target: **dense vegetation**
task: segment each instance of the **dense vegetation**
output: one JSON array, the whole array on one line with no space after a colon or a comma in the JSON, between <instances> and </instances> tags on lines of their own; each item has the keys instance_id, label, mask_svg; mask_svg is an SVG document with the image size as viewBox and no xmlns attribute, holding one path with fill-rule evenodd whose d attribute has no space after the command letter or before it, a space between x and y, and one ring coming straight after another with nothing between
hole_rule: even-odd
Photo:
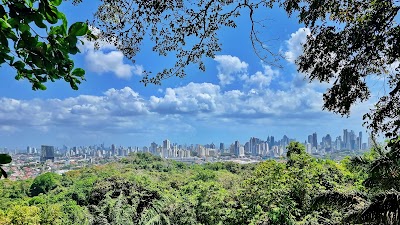
<instances>
[{"instance_id":1,"label":"dense vegetation","mask_svg":"<svg viewBox=\"0 0 400 225\"><path fill-rule=\"evenodd\" d=\"M134 154L115 163L85 168L60 175L49 173L42 174L33 180L20 181L0 180L0 224L151 224L333 224L348 223L377 224L381 223L390 224L390 218L395 225L398 214L390 213L390 209L385 208L386 215L373 215L367 211L379 204L379 194L391 185L383 182L381 187L377 184L379 177L377 173L372 173L371 166L377 163L387 153L379 151L372 151L361 157L352 159L347 158L339 162L314 158L306 153L303 146L297 143L291 143L287 155L287 159L279 161L269 160L256 164L238 164L231 162L222 162L200 165L188 165L178 162L165 160L146 153ZM393 177L391 187L399 182L397 177Z\"/></svg>"}]
</instances>

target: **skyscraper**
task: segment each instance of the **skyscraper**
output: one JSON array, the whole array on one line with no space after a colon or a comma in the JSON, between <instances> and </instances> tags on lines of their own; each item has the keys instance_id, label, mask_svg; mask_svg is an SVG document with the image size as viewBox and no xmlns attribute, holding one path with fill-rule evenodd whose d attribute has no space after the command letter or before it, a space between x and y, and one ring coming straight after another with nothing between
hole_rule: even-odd
<instances>
[{"instance_id":1,"label":"skyscraper","mask_svg":"<svg viewBox=\"0 0 400 225\"><path fill-rule=\"evenodd\" d=\"M150 150L149 148L150 153L155 154L157 153L157 149L158 145L154 142L153 141L150 145Z\"/></svg>"},{"instance_id":2,"label":"skyscraper","mask_svg":"<svg viewBox=\"0 0 400 225\"><path fill-rule=\"evenodd\" d=\"M240 145L239 141L235 141L234 146L234 153L238 158L240 155ZM243 150L244 152L244 149Z\"/></svg>"},{"instance_id":3,"label":"skyscraper","mask_svg":"<svg viewBox=\"0 0 400 225\"><path fill-rule=\"evenodd\" d=\"M330 135L331 134L327 134L324 139L324 146L326 149L330 149L332 146L332 139Z\"/></svg>"},{"instance_id":4,"label":"skyscraper","mask_svg":"<svg viewBox=\"0 0 400 225\"><path fill-rule=\"evenodd\" d=\"M313 140L313 136L312 135L308 135L308 144L309 142L312 146Z\"/></svg>"},{"instance_id":5,"label":"skyscraper","mask_svg":"<svg viewBox=\"0 0 400 225\"><path fill-rule=\"evenodd\" d=\"M350 142L349 137L349 135L346 128L345 130L344 128L343 133L343 148L346 149L350 149L349 142Z\"/></svg>"},{"instance_id":6,"label":"skyscraper","mask_svg":"<svg viewBox=\"0 0 400 225\"><path fill-rule=\"evenodd\" d=\"M254 157L257 153L256 149L257 141L258 139L254 137L251 137L249 143L249 151Z\"/></svg>"},{"instance_id":7,"label":"skyscraper","mask_svg":"<svg viewBox=\"0 0 400 225\"><path fill-rule=\"evenodd\" d=\"M220 152L223 152L225 148L224 145L224 143L220 143L220 148L219 146Z\"/></svg>"},{"instance_id":8,"label":"skyscraper","mask_svg":"<svg viewBox=\"0 0 400 225\"><path fill-rule=\"evenodd\" d=\"M314 148L318 149L318 144L317 133L313 133L312 147L316 147Z\"/></svg>"},{"instance_id":9,"label":"skyscraper","mask_svg":"<svg viewBox=\"0 0 400 225\"><path fill-rule=\"evenodd\" d=\"M354 150L356 145L356 136L353 130L351 130L351 132L349 134L349 144L350 148L348 149Z\"/></svg>"},{"instance_id":10,"label":"skyscraper","mask_svg":"<svg viewBox=\"0 0 400 225\"><path fill-rule=\"evenodd\" d=\"M115 156L116 154L116 147L113 143L111 146L111 156Z\"/></svg>"},{"instance_id":11,"label":"skyscraper","mask_svg":"<svg viewBox=\"0 0 400 225\"><path fill-rule=\"evenodd\" d=\"M211 143L210 145L210 149L216 149L216 147L214 143Z\"/></svg>"},{"instance_id":12,"label":"skyscraper","mask_svg":"<svg viewBox=\"0 0 400 225\"><path fill-rule=\"evenodd\" d=\"M269 142L270 146L274 146L275 144L274 136L271 136L270 139L270 144Z\"/></svg>"},{"instance_id":13,"label":"skyscraper","mask_svg":"<svg viewBox=\"0 0 400 225\"><path fill-rule=\"evenodd\" d=\"M54 146L52 146L42 145L41 148L41 155L40 160L41 162L45 162L47 160L52 160L54 163Z\"/></svg>"},{"instance_id":14,"label":"skyscraper","mask_svg":"<svg viewBox=\"0 0 400 225\"><path fill-rule=\"evenodd\" d=\"M169 140L167 139L163 141L162 156L163 157L169 157L169 151L171 147L171 144Z\"/></svg>"}]
</instances>

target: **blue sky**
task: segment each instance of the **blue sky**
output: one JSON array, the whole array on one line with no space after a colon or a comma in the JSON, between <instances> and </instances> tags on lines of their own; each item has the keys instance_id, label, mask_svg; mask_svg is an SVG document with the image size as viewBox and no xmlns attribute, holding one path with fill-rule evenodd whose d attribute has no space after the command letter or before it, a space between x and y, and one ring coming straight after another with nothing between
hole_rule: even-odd
<instances>
[{"instance_id":1,"label":"blue sky","mask_svg":"<svg viewBox=\"0 0 400 225\"><path fill-rule=\"evenodd\" d=\"M160 143L167 138L180 144L231 143L236 140L243 143L253 136L266 139L269 134L281 139L284 134L303 142L312 132L317 132L320 138L329 133L335 137L342 134L343 130L366 131L362 126L362 115L368 111L371 102L362 103L353 108L349 119L322 110L322 94L330 85L304 80L304 75L297 72L293 61L301 52L301 43L309 32L293 18L289 18L281 9L275 8L269 12L267 26L260 35L266 40L275 40L266 43L272 51L283 54L287 58L280 61L281 68L262 63L253 51L249 37L250 28L249 21L243 17L238 20L238 28L224 29L219 34L223 50L213 59L205 59L206 73L189 66L186 78L172 78L163 82L161 86L153 85L144 86L140 81L142 70L160 71L163 67L170 66L175 56L159 57L150 51L150 45L145 42L135 64L123 57L122 53L106 43L97 52L93 48L93 44L89 42L80 47L82 52L74 57L76 66L86 69L86 81L81 84L78 91L73 91L65 81L47 83L47 91L32 91L30 84L26 80L18 81L14 80L15 72L3 65L0 69L1 78L0 87L0 147L19 148L44 144L74 146L103 143L130 146L147 146L153 141ZM85 1L77 6L73 6L68 2L64 2L60 10L66 13L70 23L77 21L86 21L95 10L94 1ZM382 89L379 80L374 83L372 102Z\"/></svg>"}]
</instances>

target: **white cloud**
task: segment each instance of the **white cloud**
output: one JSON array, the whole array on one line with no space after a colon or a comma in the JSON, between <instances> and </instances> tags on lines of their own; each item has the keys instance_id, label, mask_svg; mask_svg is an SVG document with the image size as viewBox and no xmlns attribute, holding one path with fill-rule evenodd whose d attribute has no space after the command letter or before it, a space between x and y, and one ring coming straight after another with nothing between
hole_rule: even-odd
<instances>
[{"instance_id":1,"label":"white cloud","mask_svg":"<svg viewBox=\"0 0 400 225\"><path fill-rule=\"evenodd\" d=\"M259 71L258 71L254 74L249 76L248 74L244 74L239 78L245 83L244 87L255 87L259 89L261 89L265 88L269 86L272 80L279 76L279 74L280 74L278 70L274 70L268 65L262 65L264 70L263 72Z\"/></svg>"},{"instance_id":2,"label":"white cloud","mask_svg":"<svg viewBox=\"0 0 400 225\"><path fill-rule=\"evenodd\" d=\"M153 96L146 98L128 87L121 89L111 88L99 96L85 95L63 99L34 100L19 100L7 98L0 98L0 124L2 124L2 130L23 129L49 130L57 128L62 129L75 129L91 131L108 130L145 129L147 123L157 122L165 116L182 115L181 123L187 120L203 119L246 118L250 116L256 118L270 117L278 119L282 116L295 113L300 117L307 116L307 112L321 112L321 94L309 88L295 89L284 91L277 91L267 88L259 89L222 91L219 85L208 83L190 83L184 86L176 88L167 88L160 97ZM189 119L187 113L192 115ZM254 74L253 78L258 77Z\"/></svg>"},{"instance_id":3,"label":"white cloud","mask_svg":"<svg viewBox=\"0 0 400 225\"><path fill-rule=\"evenodd\" d=\"M219 73L224 74L236 75L242 82L243 86L232 90L225 90L221 84L203 83L190 83L181 87L161 89L152 96L146 97L129 87L120 89L110 88L100 95L83 95L62 99L44 99L20 100L9 98L0 98L0 135L6 135L12 132L16 134L34 133L43 134L53 134L61 138L67 137L73 140L83 140L87 138L100 141L110 136L114 138L125 135L136 135L141 138L149 137L153 140L159 140L154 138L171 138L171 132L180 136L184 136L199 129L210 129L210 135L216 135L212 129L227 130L243 130L243 136L251 133L253 129L265 130L269 128L289 125L300 130L313 124L313 128L322 125L327 126L331 123L342 121L339 116L333 116L330 112L322 112L322 94L324 90L319 86L303 81L303 76L298 74L288 77L293 79L280 84L280 89L275 85L270 85L273 80L282 76L280 72L264 64L261 70L248 76L247 71L248 64L236 57L228 56L221 56L217 59L220 64ZM366 107L357 107L354 116L360 118ZM362 124L359 119L354 123ZM162 137L158 134L168 135Z\"/></svg>"},{"instance_id":4,"label":"white cloud","mask_svg":"<svg viewBox=\"0 0 400 225\"><path fill-rule=\"evenodd\" d=\"M217 77L218 77L222 86L227 85L232 83L235 79L234 75L238 73L243 73L247 71L248 65L246 62L240 60L238 57L229 55L219 55L215 56L214 60L218 62L217 69L218 69L218 73Z\"/></svg>"},{"instance_id":5,"label":"white cloud","mask_svg":"<svg viewBox=\"0 0 400 225\"><path fill-rule=\"evenodd\" d=\"M134 74L140 76L143 74L144 69L142 65L131 65L127 63L124 63L124 56L122 52L116 49L116 48L113 44L102 41L98 43L99 45L99 49L95 50L95 43L91 41L84 40L84 45L79 46L81 52L85 54L85 63L89 71L101 74L110 72L115 74L118 78L127 79L131 78Z\"/></svg>"},{"instance_id":6,"label":"white cloud","mask_svg":"<svg viewBox=\"0 0 400 225\"><path fill-rule=\"evenodd\" d=\"M132 71L136 68L128 64L124 64L123 61L124 56L122 52L117 51L113 51L106 53L100 51L89 51L85 57L86 65L90 71L101 74L108 72L113 72L117 77L122 78L129 78L133 75Z\"/></svg>"},{"instance_id":7,"label":"white cloud","mask_svg":"<svg viewBox=\"0 0 400 225\"><path fill-rule=\"evenodd\" d=\"M286 60L292 63L294 63L297 58L302 54L303 50L303 44L305 43L307 36L311 34L310 30L307 28L300 28L294 33L292 33L290 39L286 41L287 47L288 50L285 52L285 56Z\"/></svg>"},{"instance_id":8,"label":"white cloud","mask_svg":"<svg viewBox=\"0 0 400 225\"><path fill-rule=\"evenodd\" d=\"M211 112L215 110L217 98L219 94L220 86L209 83L190 83L187 85L182 87L176 88L166 88L164 97L159 97L151 96L150 99L149 104L152 110L156 112L164 114L188 113Z\"/></svg>"}]
</instances>

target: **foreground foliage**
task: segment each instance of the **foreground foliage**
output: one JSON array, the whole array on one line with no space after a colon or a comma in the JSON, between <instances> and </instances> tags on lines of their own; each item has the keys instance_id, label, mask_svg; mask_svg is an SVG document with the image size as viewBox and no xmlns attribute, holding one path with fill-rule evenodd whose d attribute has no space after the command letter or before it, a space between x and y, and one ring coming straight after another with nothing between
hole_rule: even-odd
<instances>
[{"instance_id":1,"label":"foreground foliage","mask_svg":"<svg viewBox=\"0 0 400 225\"><path fill-rule=\"evenodd\" d=\"M79 37L87 35L90 38L94 38L89 29L87 23L81 22L77 22L69 26L65 15L57 9L63 0L0 0L0 66L5 63L16 71L16 80L27 79L32 85L32 90L45 90L47 86L43 85L48 81L54 81L62 79L69 83L71 87L76 90L81 82L84 78L85 71L80 68L74 68L74 61L69 57L79 52L77 45Z\"/></svg>"},{"instance_id":2,"label":"foreground foliage","mask_svg":"<svg viewBox=\"0 0 400 225\"><path fill-rule=\"evenodd\" d=\"M1 180L0 185L0 224L223 224L337 224L346 223L377 224L396 224L399 203L394 201L398 195L397 189L398 179L391 186L384 190L380 187L372 184L375 178L374 165L382 158L375 151L357 159L346 158L340 162L313 158L304 151L304 147L297 143L292 143L289 148L287 161L268 160L257 164L242 165L230 162L222 162L200 165L187 165L179 162L169 161L147 154L134 154L118 162L100 166L96 166L68 172L62 176L50 173L42 174L33 180L17 181ZM390 212L381 216L381 211ZM388 207L394 204L397 208Z\"/></svg>"}]
</instances>

